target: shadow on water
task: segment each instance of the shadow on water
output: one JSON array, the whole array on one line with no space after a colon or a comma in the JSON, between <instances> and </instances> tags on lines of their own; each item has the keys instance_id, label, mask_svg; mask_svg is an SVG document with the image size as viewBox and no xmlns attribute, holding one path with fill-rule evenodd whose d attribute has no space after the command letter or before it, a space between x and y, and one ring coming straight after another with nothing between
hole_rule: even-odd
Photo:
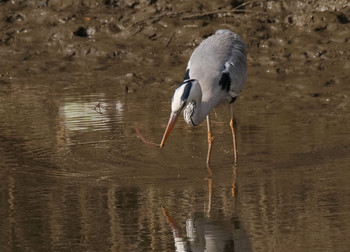
<instances>
[{"instance_id":1,"label":"shadow on water","mask_svg":"<svg viewBox=\"0 0 350 252\"><path fill-rule=\"evenodd\" d=\"M232 141L228 124L229 110L225 107L217 109L213 129L215 139L212 156L213 175L208 177L205 161L207 150L205 125L190 129L181 121L177 124L165 148L161 149L145 144L137 137L136 128L140 129L145 138L156 142L161 139L168 117L168 101L165 105L161 95L155 93L150 100L147 93L126 93L123 86L90 92L72 87L69 82L64 81L61 90L49 90L45 82L29 89L21 83L12 83L10 91L5 85L1 87L3 104L9 104L0 110L1 190L2 194L1 221L1 245L4 250L12 250L17 247L32 250L67 250L162 251L245 251L264 249L300 249L306 251L316 248L344 248L345 244L348 198L349 192L347 167L349 150L340 127L333 135L338 141L331 140L328 146L319 144L329 140L323 131L333 132L327 126L311 121L305 128L302 118L297 118L293 115L267 113L265 108L243 96L237 103L239 162L237 169L232 169Z\"/></svg>"}]
</instances>

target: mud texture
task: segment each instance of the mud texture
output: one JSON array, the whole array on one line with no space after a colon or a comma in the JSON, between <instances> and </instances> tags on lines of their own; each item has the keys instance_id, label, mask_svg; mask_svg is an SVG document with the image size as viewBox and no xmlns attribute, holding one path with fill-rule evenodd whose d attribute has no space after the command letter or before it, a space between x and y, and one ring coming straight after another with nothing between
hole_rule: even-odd
<instances>
[{"instance_id":1,"label":"mud texture","mask_svg":"<svg viewBox=\"0 0 350 252\"><path fill-rule=\"evenodd\" d=\"M98 71L109 77L118 76L119 83L134 78L133 82L142 85L154 83L169 85L182 78L178 75L183 69L193 48L203 39L219 28L228 28L241 34L248 47L249 54L250 76L255 76L262 72L274 78L286 79L291 76L315 75L321 77L317 82L317 90L314 83L304 83L301 87L297 85L297 89L307 89L311 96L321 97L327 91L345 84L350 66L349 60L350 28L350 6L349 1L261 1L184 1L177 2L157 0L103 1L60 1L56 0L40 1L12 1L0 2L0 42L2 83L9 82L9 78L40 77L79 71L84 72ZM150 68L157 70L149 72Z\"/></svg>"}]
</instances>

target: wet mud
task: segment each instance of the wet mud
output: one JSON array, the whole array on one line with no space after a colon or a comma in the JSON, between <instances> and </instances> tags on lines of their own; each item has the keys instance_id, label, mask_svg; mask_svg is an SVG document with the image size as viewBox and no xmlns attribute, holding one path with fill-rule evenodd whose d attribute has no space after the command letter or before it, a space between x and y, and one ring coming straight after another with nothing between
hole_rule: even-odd
<instances>
[{"instance_id":1,"label":"wet mud","mask_svg":"<svg viewBox=\"0 0 350 252\"><path fill-rule=\"evenodd\" d=\"M22 250L127 251L168 251L196 249L202 251L242 251L346 251L349 246L350 200L349 172L350 154L350 74L350 2L346 0L292 1L200 1L134 0L114 1L0 0L0 143L1 211L0 251ZM238 126L238 166L232 167L232 142L228 125L229 109L224 106L216 110L213 125L215 140L213 150L213 175L208 174L205 166L206 146L205 124L191 129L180 120L162 151L143 142L160 142L169 116L172 92L183 79L187 62L194 48L206 37L223 28L237 32L246 43L248 54L248 80L242 93L235 103Z\"/></svg>"}]
</instances>

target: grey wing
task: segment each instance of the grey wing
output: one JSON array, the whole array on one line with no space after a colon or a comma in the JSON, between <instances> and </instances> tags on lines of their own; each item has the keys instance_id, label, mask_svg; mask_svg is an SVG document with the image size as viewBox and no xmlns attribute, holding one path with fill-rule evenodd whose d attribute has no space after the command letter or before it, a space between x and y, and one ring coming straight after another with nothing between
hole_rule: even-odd
<instances>
[{"instance_id":1,"label":"grey wing","mask_svg":"<svg viewBox=\"0 0 350 252\"><path fill-rule=\"evenodd\" d=\"M228 49L229 54L227 58L224 63L223 69L219 83L222 89L229 93L230 96L234 98L239 95L242 89L247 78L246 55L246 51L244 43L238 35L230 31L226 30L220 30L215 33L218 34L225 34L230 35L230 45Z\"/></svg>"}]
</instances>

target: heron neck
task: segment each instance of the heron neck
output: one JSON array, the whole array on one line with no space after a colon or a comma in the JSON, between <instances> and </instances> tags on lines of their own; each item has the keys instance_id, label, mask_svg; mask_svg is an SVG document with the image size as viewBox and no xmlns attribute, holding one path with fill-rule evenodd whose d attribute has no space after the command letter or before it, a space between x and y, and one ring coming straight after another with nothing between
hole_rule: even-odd
<instances>
[{"instance_id":1,"label":"heron neck","mask_svg":"<svg viewBox=\"0 0 350 252\"><path fill-rule=\"evenodd\" d=\"M209 103L208 105L208 102L199 101L201 102L197 103L197 108L194 112L191 118L195 125L198 125L205 120L206 116L210 113L211 107Z\"/></svg>"}]
</instances>

